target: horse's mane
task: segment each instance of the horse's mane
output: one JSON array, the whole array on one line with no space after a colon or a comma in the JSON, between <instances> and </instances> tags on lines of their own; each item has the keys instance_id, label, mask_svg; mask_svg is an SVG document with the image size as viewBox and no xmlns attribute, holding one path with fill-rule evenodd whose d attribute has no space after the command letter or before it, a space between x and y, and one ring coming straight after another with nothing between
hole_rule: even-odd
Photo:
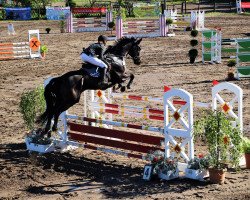
<instances>
[{"instance_id":1,"label":"horse's mane","mask_svg":"<svg viewBox=\"0 0 250 200\"><path fill-rule=\"evenodd\" d=\"M118 51L122 50L122 46L123 47L128 44L137 40L133 37L129 38L130 37L123 37L115 41L114 45L110 46L109 45L105 53L106 54L108 53L113 54Z\"/></svg>"}]
</instances>

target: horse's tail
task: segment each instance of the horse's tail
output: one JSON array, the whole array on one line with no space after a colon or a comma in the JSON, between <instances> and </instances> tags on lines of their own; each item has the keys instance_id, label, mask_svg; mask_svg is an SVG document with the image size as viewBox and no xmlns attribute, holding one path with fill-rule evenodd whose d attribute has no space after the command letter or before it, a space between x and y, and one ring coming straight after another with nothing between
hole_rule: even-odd
<instances>
[{"instance_id":1,"label":"horse's tail","mask_svg":"<svg viewBox=\"0 0 250 200\"><path fill-rule=\"evenodd\" d=\"M45 112L41 114L41 115L37 117L36 122L37 123L41 125L43 125L48 119L49 115L53 115L53 109L55 102L55 96L56 98L53 88L55 87L53 87L55 83L55 79L53 79L45 86L44 95L46 103L46 108Z\"/></svg>"}]
</instances>

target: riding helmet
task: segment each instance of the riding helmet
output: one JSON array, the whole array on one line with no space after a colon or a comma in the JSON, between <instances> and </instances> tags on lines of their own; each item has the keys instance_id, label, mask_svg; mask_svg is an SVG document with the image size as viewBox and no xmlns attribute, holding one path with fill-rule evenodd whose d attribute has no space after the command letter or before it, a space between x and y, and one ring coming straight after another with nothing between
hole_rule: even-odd
<instances>
[{"instance_id":1,"label":"riding helmet","mask_svg":"<svg viewBox=\"0 0 250 200\"><path fill-rule=\"evenodd\" d=\"M108 38L106 36L102 35L101 35L98 37L98 41L103 41L103 42L108 40Z\"/></svg>"}]
</instances>

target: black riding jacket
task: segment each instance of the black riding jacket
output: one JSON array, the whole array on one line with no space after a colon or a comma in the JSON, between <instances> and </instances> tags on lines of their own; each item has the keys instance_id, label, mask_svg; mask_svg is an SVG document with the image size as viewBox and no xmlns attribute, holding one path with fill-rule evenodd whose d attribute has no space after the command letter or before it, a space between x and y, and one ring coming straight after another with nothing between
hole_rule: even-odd
<instances>
[{"instance_id":1,"label":"black riding jacket","mask_svg":"<svg viewBox=\"0 0 250 200\"><path fill-rule=\"evenodd\" d=\"M92 44L82 52L90 56L94 56L93 57L95 56L99 58L99 59L103 59L103 55L106 49L106 48L103 43L96 43Z\"/></svg>"}]
</instances>

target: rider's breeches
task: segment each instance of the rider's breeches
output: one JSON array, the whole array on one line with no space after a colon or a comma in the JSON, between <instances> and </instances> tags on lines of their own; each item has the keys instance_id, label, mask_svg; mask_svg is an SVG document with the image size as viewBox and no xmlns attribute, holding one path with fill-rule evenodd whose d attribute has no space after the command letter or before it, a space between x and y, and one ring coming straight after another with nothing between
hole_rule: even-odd
<instances>
[{"instance_id":1,"label":"rider's breeches","mask_svg":"<svg viewBox=\"0 0 250 200\"><path fill-rule=\"evenodd\" d=\"M93 57L88 55L84 53L83 53L80 55L82 60L85 62L87 62L100 67L103 68L108 68L108 66L101 60L96 57Z\"/></svg>"}]
</instances>

